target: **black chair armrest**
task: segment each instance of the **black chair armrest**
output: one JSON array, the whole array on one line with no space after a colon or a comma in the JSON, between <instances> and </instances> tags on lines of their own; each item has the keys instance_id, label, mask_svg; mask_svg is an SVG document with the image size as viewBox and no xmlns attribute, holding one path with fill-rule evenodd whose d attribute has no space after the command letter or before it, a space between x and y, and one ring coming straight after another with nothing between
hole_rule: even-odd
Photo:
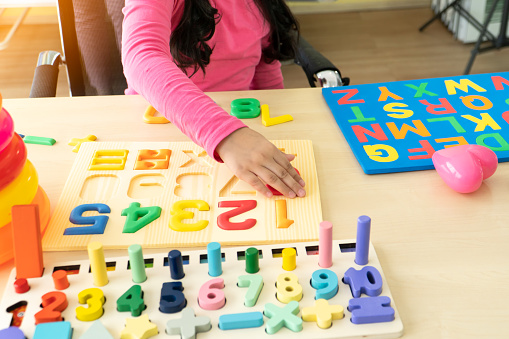
<instances>
[{"instance_id":1,"label":"black chair armrest","mask_svg":"<svg viewBox=\"0 0 509 339\"><path fill-rule=\"evenodd\" d=\"M35 71L29 98L51 97L55 97L58 79L59 67L62 63L62 59L60 53L53 51L45 51L40 53Z\"/></svg>"},{"instance_id":2,"label":"black chair armrest","mask_svg":"<svg viewBox=\"0 0 509 339\"><path fill-rule=\"evenodd\" d=\"M319 52L301 36L298 39L298 49L295 62L302 67L308 79L308 81L311 87L316 87L316 81L322 87L332 87L348 85L349 83L349 78L342 78L340 71L336 68L334 64Z\"/></svg>"}]
</instances>

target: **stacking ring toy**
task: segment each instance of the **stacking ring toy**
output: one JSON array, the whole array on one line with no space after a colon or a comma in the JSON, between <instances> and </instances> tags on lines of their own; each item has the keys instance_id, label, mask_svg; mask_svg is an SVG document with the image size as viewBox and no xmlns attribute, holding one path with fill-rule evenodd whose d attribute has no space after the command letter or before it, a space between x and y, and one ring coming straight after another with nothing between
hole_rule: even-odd
<instances>
[{"instance_id":1,"label":"stacking ring toy","mask_svg":"<svg viewBox=\"0 0 509 339\"><path fill-rule=\"evenodd\" d=\"M11 221L9 223L0 227L0 265L14 257L13 241L12 228ZM31 203L39 206L39 217L40 221L41 235L43 235L49 223L50 215L50 204L49 199L46 194L42 187L38 187L37 193Z\"/></svg>"},{"instance_id":2,"label":"stacking ring toy","mask_svg":"<svg viewBox=\"0 0 509 339\"><path fill-rule=\"evenodd\" d=\"M14 133L14 124L12 118L8 112L3 108L1 108L0 111L0 151L2 151L11 141L12 137Z\"/></svg>"},{"instance_id":3,"label":"stacking ring toy","mask_svg":"<svg viewBox=\"0 0 509 339\"><path fill-rule=\"evenodd\" d=\"M20 174L25 164L27 157L26 147L21 137L15 132L13 136L10 143L0 152L0 191L6 186Z\"/></svg>"},{"instance_id":4,"label":"stacking ring toy","mask_svg":"<svg viewBox=\"0 0 509 339\"><path fill-rule=\"evenodd\" d=\"M27 160L23 169L20 174L3 189L0 192L0 225L4 225L10 222L12 217L11 214L11 208L15 205L21 205L30 203L35 197L38 187L38 177L35 169L31 162Z\"/></svg>"}]
</instances>

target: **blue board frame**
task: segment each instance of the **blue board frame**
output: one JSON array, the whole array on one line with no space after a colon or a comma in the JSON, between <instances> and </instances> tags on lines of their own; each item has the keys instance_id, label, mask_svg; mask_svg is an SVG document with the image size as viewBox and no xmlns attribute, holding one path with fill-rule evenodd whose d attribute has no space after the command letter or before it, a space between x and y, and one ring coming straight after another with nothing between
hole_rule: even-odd
<instances>
[{"instance_id":1,"label":"blue board frame","mask_svg":"<svg viewBox=\"0 0 509 339\"><path fill-rule=\"evenodd\" d=\"M374 174L434 169L431 158L434 152L444 148L465 144L477 144L488 147L496 152L499 162L509 161L509 72L480 74L391 82L329 88L323 88L322 93L335 119L358 161L366 174Z\"/></svg>"}]
</instances>

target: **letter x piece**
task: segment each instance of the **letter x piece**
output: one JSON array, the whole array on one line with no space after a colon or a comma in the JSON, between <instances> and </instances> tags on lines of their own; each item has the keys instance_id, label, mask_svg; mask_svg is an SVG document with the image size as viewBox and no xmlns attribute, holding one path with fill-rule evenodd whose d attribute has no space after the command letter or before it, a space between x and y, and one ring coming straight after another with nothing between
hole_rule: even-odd
<instances>
[{"instance_id":1,"label":"letter x piece","mask_svg":"<svg viewBox=\"0 0 509 339\"><path fill-rule=\"evenodd\" d=\"M302 323L302 319L296 315L299 313L299 303L294 300L285 305L282 309L271 303L266 303L264 310L264 315L271 319L266 322L266 332L269 334L273 334L277 332L284 326L294 332L299 332L303 330Z\"/></svg>"},{"instance_id":2,"label":"letter x piece","mask_svg":"<svg viewBox=\"0 0 509 339\"><path fill-rule=\"evenodd\" d=\"M209 317L203 316L195 317L194 309L187 307L182 312L182 317L179 319L173 319L168 321L166 325L166 333L170 335L176 334L180 334L182 339L196 339L196 333L209 331L211 328L211 321Z\"/></svg>"}]
</instances>

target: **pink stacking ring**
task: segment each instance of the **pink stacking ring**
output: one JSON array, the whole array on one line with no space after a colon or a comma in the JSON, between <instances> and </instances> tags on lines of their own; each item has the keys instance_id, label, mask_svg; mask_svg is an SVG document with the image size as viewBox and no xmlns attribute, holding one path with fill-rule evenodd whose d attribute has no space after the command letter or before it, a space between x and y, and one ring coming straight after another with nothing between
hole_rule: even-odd
<instances>
[{"instance_id":1,"label":"pink stacking ring","mask_svg":"<svg viewBox=\"0 0 509 339\"><path fill-rule=\"evenodd\" d=\"M14 124L12 118L8 112L3 108L1 108L0 113L0 151L1 151L10 143L14 133Z\"/></svg>"},{"instance_id":2,"label":"pink stacking ring","mask_svg":"<svg viewBox=\"0 0 509 339\"><path fill-rule=\"evenodd\" d=\"M10 143L2 150L0 152L0 191L20 174L23 168L27 158L27 153L25 144L20 136L15 132Z\"/></svg>"}]
</instances>

